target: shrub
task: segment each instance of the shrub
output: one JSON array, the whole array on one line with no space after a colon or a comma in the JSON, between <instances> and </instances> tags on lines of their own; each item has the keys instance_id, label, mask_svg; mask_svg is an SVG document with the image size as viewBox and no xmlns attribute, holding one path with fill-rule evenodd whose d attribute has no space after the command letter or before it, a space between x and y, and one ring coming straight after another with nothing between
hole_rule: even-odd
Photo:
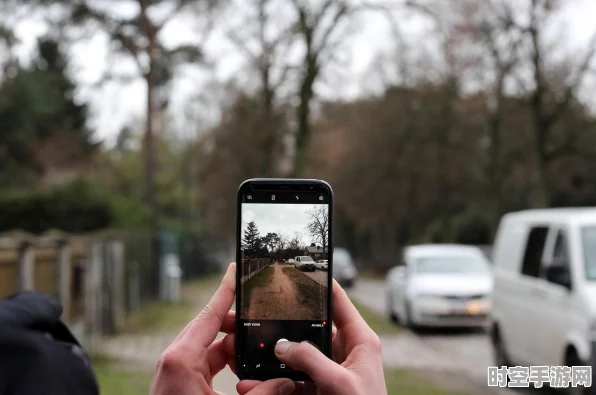
<instances>
[{"instance_id":1,"label":"shrub","mask_svg":"<svg viewBox=\"0 0 596 395\"><path fill-rule=\"evenodd\" d=\"M141 227L147 224L150 217L150 211L140 203L109 192L91 183L81 180L44 190L28 191L14 191L6 193L0 195L0 231L18 229L37 234L53 229L71 233L83 233L111 227L122 228Z\"/></svg>"},{"instance_id":2,"label":"shrub","mask_svg":"<svg viewBox=\"0 0 596 395\"><path fill-rule=\"evenodd\" d=\"M455 242L463 244L469 244L480 245L491 244L491 230L490 221L487 216L479 207L471 207L455 218L454 234L455 232Z\"/></svg>"}]
</instances>

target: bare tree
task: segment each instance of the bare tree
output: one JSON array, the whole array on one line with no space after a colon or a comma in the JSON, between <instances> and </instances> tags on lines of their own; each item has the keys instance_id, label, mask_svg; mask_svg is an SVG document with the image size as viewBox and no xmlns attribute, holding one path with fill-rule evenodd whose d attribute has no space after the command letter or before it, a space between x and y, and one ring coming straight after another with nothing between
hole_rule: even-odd
<instances>
[{"instance_id":1,"label":"bare tree","mask_svg":"<svg viewBox=\"0 0 596 395\"><path fill-rule=\"evenodd\" d=\"M492 207L494 221L495 225L503 212L503 187L504 179L512 163L504 151L504 122L506 114L506 83L513 79L516 69L520 62L520 51L524 36L515 23L515 11L510 2L503 0L467 0L460 3L459 13L462 17L461 22L457 23L452 33L458 38L459 46L467 50L462 52L466 54L465 65L472 69L482 85L482 94L487 132L488 154L486 158L486 173L488 184L488 194Z\"/></svg>"},{"instance_id":2,"label":"bare tree","mask_svg":"<svg viewBox=\"0 0 596 395\"><path fill-rule=\"evenodd\" d=\"M293 36L289 26L278 27L277 23L281 19L277 13L281 11L273 8L277 2L270 0L258 0L252 5L248 14L241 22L241 26L234 26L227 31L227 35L232 42L247 58L250 66L258 75L259 89L258 97L262 107L261 114L263 121L262 130L259 137L262 139L260 160L261 164L260 170L262 174L267 175L272 173L275 162L276 152L280 150L279 144L286 128L279 128L279 119L282 114L278 109L279 90L286 81L291 66L284 57L290 47ZM247 7L243 0L233 4L233 12L236 12L238 6Z\"/></svg>"},{"instance_id":3,"label":"bare tree","mask_svg":"<svg viewBox=\"0 0 596 395\"><path fill-rule=\"evenodd\" d=\"M323 253L327 250L329 235L329 211L326 205L318 205L307 211L308 221L307 230L313 239L314 240L322 245Z\"/></svg>"},{"instance_id":4,"label":"bare tree","mask_svg":"<svg viewBox=\"0 0 596 395\"><path fill-rule=\"evenodd\" d=\"M147 89L146 100L146 125L144 142L145 180L145 199L151 207L154 203L156 163L156 150L154 138L156 118L168 104L167 88L176 66L182 63L197 63L203 59L201 42L190 45L183 45L173 48L165 48L160 39L160 34L166 25L182 13L194 10L207 14L215 3L211 0L156 0L112 0L99 4L86 0L77 0L72 3L70 22L79 25L91 25L104 31L116 46L116 51L127 55L133 60L138 72L145 81ZM121 7L124 3L137 7L137 11L132 17L120 17L110 10L117 7ZM156 13L157 8L169 11ZM62 3L62 0L55 0L54 2Z\"/></svg>"},{"instance_id":5,"label":"bare tree","mask_svg":"<svg viewBox=\"0 0 596 395\"><path fill-rule=\"evenodd\" d=\"M534 148L533 195L532 204L537 207L546 207L550 205L550 190L547 177L547 168L550 163L572 146L578 139L577 133L569 133L563 144L553 147L552 135L555 125L561 120L565 113L576 100L578 91L583 83L586 76L593 68L593 63L596 53L596 33L593 35L583 53L574 56L574 64L558 64L567 71L561 87L560 78L549 78L557 66L553 67L553 58L548 56L553 50L545 40L547 30L552 19L561 9L563 2L556 0L526 0L530 3L527 8L529 24L519 24L519 28L523 31L527 38L529 47L527 53L528 63L532 70L532 74L526 90L529 97L529 104L532 117L532 125Z\"/></svg>"},{"instance_id":6,"label":"bare tree","mask_svg":"<svg viewBox=\"0 0 596 395\"><path fill-rule=\"evenodd\" d=\"M368 2L343 0L326 0L314 3L302 0L290 0L296 16L294 30L303 52L299 66L300 72L298 84L298 104L296 110L295 152L293 173L295 177L303 176L306 170L308 149L312 133L311 111L315 95L315 85L320 79L325 67L338 61L339 50L347 41L350 36L350 30L359 14L368 11L379 12L387 16L390 21L392 17L391 11L411 5L412 1L396 1L384 3L372 1Z\"/></svg>"}]
</instances>

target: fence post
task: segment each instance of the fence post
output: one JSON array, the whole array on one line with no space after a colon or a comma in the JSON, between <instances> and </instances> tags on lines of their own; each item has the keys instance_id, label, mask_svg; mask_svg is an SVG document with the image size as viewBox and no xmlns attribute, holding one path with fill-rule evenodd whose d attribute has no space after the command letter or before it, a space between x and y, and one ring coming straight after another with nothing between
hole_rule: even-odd
<instances>
[{"instance_id":1,"label":"fence post","mask_svg":"<svg viewBox=\"0 0 596 395\"><path fill-rule=\"evenodd\" d=\"M35 252L33 244L29 241L23 241L20 248L19 253L19 290L34 290L34 274L35 256Z\"/></svg>"},{"instance_id":2,"label":"fence post","mask_svg":"<svg viewBox=\"0 0 596 395\"><path fill-rule=\"evenodd\" d=\"M89 257L85 274L84 288L85 292L85 308L84 315L86 336L88 340L88 346L90 350L95 351L98 344L99 336L101 329L101 282L103 261L102 252L102 242L99 240L91 240L89 248L90 248Z\"/></svg>"},{"instance_id":3,"label":"fence post","mask_svg":"<svg viewBox=\"0 0 596 395\"><path fill-rule=\"evenodd\" d=\"M132 261L129 267L129 295L130 307L131 311L139 311L141 303L140 286L140 272L139 265L138 261Z\"/></svg>"},{"instance_id":4,"label":"fence post","mask_svg":"<svg viewBox=\"0 0 596 395\"><path fill-rule=\"evenodd\" d=\"M71 268L71 255L70 246L65 238L58 241L57 245L58 251L58 296L63 309L63 316L70 319L71 301L72 271Z\"/></svg>"},{"instance_id":5,"label":"fence post","mask_svg":"<svg viewBox=\"0 0 596 395\"><path fill-rule=\"evenodd\" d=\"M115 240L110 243L110 247L113 260L112 270L112 294L113 310L114 328L117 331L123 327L125 319L125 300L124 267L125 263L124 258L124 246L122 240Z\"/></svg>"}]
</instances>

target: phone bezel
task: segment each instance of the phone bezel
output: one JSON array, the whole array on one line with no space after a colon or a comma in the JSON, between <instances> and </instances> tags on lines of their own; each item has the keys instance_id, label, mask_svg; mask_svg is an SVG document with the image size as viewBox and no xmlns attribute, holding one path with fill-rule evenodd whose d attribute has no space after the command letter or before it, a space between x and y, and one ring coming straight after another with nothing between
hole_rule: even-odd
<instances>
[{"instance_id":1,"label":"phone bezel","mask_svg":"<svg viewBox=\"0 0 596 395\"><path fill-rule=\"evenodd\" d=\"M327 322L332 322L332 303L331 292L333 280L333 194L331 186L325 181L313 179L250 179L243 182L238 189L237 200L237 219L236 262L241 262L241 249L240 245L241 233L241 213L242 197L246 188L257 186L258 187L267 187L267 190L275 190L283 192L287 192L297 187L297 189L315 187L323 188L328 195L329 213L329 225L328 259L329 263L328 268L328 292L327 311L328 313ZM287 373L277 372L245 372L242 366L239 353L235 351L236 374L240 380L267 380L277 378L288 378L294 381L313 381L306 373L288 371ZM327 346L325 350L321 350L328 358L332 359L332 325L325 326L325 334ZM236 291L236 334L240 334L241 297L241 293ZM236 279L236 289L239 290L241 285L241 270L237 270ZM240 336L235 336L235 350L242 349L240 346Z\"/></svg>"}]
</instances>

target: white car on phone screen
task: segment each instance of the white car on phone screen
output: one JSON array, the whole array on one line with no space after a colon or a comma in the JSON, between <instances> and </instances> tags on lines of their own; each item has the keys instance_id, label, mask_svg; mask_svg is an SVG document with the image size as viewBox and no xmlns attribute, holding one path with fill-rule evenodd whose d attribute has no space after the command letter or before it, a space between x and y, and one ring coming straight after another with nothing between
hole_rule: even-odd
<instances>
[{"instance_id":1,"label":"white car on phone screen","mask_svg":"<svg viewBox=\"0 0 596 395\"><path fill-rule=\"evenodd\" d=\"M485 327L488 322L488 314L490 310L490 299L493 283L491 266L485 254L478 247L461 245L417 245L404 248L402 264L390 270L386 279L388 313L391 319L411 328L426 327Z\"/></svg>"},{"instance_id":2,"label":"white car on phone screen","mask_svg":"<svg viewBox=\"0 0 596 395\"><path fill-rule=\"evenodd\" d=\"M312 257L308 256L297 256L296 258L295 256L295 261L294 265L296 269L303 271L315 271L316 269L316 264Z\"/></svg>"},{"instance_id":3,"label":"white car on phone screen","mask_svg":"<svg viewBox=\"0 0 596 395\"><path fill-rule=\"evenodd\" d=\"M316 263L316 268L320 270L327 271L328 269L328 260L318 260Z\"/></svg>"}]
</instances>

